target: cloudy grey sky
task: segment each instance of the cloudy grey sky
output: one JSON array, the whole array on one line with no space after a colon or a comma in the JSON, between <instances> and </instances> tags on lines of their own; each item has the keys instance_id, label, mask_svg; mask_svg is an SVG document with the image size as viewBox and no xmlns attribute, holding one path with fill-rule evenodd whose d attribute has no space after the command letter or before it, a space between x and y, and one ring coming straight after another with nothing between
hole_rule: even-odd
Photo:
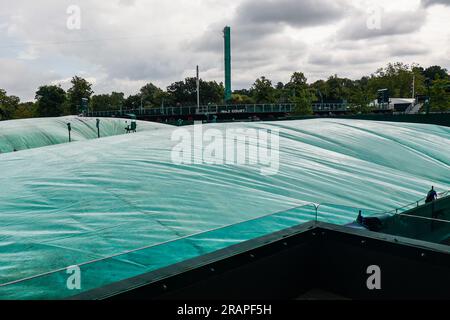
<instances>
[{"instance_id":1,"label":"cloudy grey sky","mask_svg":"<svg viewBox=\"0 0 450 320\"><path fill-rule=\"evenodd\" d=\"M333 74L353 78L371 73L390 62L418 63L425 66L438 64L450 70L450 0L200 0L111 0L107 1L69 0L0 0L0 87L24 100L32 100L39 84L60 84L66 89L72 75L78 74L93 82L95 93L106 93L116 90L128 94L135 93L144 84L150 81L162 87L195 73L195 66L199 63L203 79L223 81L223 47L222 30L225 25L232 26L233 66L233 89L249 87L257 77L264 75L276 82L287 81L293 71L304 71L310 82ZM77 28L77 11L67 10L73 6L80 9L80 29Z\"/></svg>"}]
</instances>

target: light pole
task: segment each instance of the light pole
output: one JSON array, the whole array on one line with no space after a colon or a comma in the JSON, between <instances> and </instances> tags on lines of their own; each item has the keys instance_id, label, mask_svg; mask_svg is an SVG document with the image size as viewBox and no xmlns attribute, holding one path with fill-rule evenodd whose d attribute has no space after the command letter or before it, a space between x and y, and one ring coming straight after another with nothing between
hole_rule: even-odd
<instances>
[{"instance_id":1,"label":"light pole","mask_svg":"<svg viewBox=\"0 0 450 320\"><path fill-rule=\"evenodd\" d=\"M426 87L427 87L428 97L426 103L426 114L428 115L430 112L431 97L430 88L432 80L429 78L428 77L425 81Z\"/></svg>"},{"instance_id":2,"label":"light pole","mask_svg":"<svg viewBox=\"0 0 450 320\"><path fill-rule=\"evenodd\" d=\"M196 80L197 90L197 110L200 111L200 86L199 71L199 67L197 64L196 72L197 76Z\"/></svg>"},{"instance_id":3,"label":"light pole","mask_svg":"<svg viewBox=\"0 0 450 320\"><path fill-rule=\"evenodd\" d=\"M317 91L321 100L321 110L323 110L324 106L323 94L322 93L320 89L317 89Z\"/></svg>"},{"instance_id":4,"label":"light pole","mask_svg":"<svg viewBox=\"0 0 450 320\"><path fill-rule=\"evenodd\" d=\"M143 104L143 94L141 94L141 100L140 109L140 113L142 116Z\"/></svg>"}]
</instances>

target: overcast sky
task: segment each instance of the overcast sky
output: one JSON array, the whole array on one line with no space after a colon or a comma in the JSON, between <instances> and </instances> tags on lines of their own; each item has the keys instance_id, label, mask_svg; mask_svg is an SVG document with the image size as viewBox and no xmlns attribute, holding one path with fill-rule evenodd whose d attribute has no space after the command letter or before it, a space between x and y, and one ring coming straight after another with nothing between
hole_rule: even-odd
<instances>
[{"instance_id":1,"label":"overcast sky","mask_svg":"<svg viewBox=\"0 0 450 320\"><path fill-rule=\"evenodd\" d=\"M232 26L233 72L233 89L249 87L262 74L275 82L286 82L294 71L303 71L310 82L336 74L354 79L372 73L389 62L418 63L425 66L440 65L450 70L450 0L199 0L111 0L107 1L69 0L0 0L0 87L24 100L32 100L38 87L44 84L61 84L66 90L72 75L80 75L93 82L95 93L108 93L114 90L131 94L150 81L164 88L173 82L195 74L195 66L199 63L203 79L223 81L223 41L222 30L225 25Z\"/></svg>"}]
</instances>

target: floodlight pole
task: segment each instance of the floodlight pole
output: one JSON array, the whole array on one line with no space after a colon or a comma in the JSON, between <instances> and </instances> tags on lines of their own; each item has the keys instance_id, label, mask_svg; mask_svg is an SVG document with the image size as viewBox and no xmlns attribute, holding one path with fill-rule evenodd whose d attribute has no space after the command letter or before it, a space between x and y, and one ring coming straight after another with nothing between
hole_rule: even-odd
<instances>
[{"instance_id":1,"label":"floodlight pole","mask_svg":"<svg viewBox=\"0 0 450 320\"><path fill-rule=\"evenodd\" d=\"M197 64L196 71L196 77L197 93L197 108L199 112L200 110L200 84L199 71L199 67Z\"/></svg>"}]
</instances>

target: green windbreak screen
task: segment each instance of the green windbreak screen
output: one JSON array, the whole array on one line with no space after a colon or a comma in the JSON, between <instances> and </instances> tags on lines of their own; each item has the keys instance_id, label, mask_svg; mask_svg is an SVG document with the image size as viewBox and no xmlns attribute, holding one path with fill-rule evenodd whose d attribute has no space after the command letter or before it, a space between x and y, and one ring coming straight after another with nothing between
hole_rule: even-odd
<instances>
[{"instance_id":1,"label":"green windbreak screen","mask_svg":"<svg viewBox=\"0 0 450 320\"><path fill-rule=\"evenodd\" d=\"M317 219L316 207L308 203L328 203L319 208L320 221L342 224L351 223L360 209L369 214L387 211L423 197L433 184L438 191L448 190L450 185L450 133L448 128L430 125L388 123L352 120L309 120L261 123L212 124L199 127L164 127L134 134L64 144L0 155L0 299L51 299L65 298L81 293L67 289L67 266L79 265L82 272L82 291L125 279L288 227ZM200 133L205 140L202 146L193 146L192 156L196 159L210 148L211 136L220 132L228 142L227 132L234 129L279 133L279 147L268 162L247 164L197 162L178 164L173 156L182 138L194 141ZM258 151L264 153L267 146L249 138L247 146L258 145ZM262 174L262 167L271 167L274 171L268 175Z\"/></svg>"},{"instance_id":2,"label":"green windbreak screen","mask_svg":"<svg viewBox=\"0 0 450 320\"><path fill-rule=\"evenodd\" d=\"M69 142L69 133L67 124L70 123L71 127L71 141L80 141L98 138L97 119L71 116L58 118L44 118L4 121L0 122L0 153L4 153L40 147L65 143ZM100 120L99 125L100 137L105 137L126 134L125 128L130 124L131 120L127 119L103 118L97 118ZM166 126L161 124L137 121L137 132L157 129Z\"/></svg>"}]
</instances>

